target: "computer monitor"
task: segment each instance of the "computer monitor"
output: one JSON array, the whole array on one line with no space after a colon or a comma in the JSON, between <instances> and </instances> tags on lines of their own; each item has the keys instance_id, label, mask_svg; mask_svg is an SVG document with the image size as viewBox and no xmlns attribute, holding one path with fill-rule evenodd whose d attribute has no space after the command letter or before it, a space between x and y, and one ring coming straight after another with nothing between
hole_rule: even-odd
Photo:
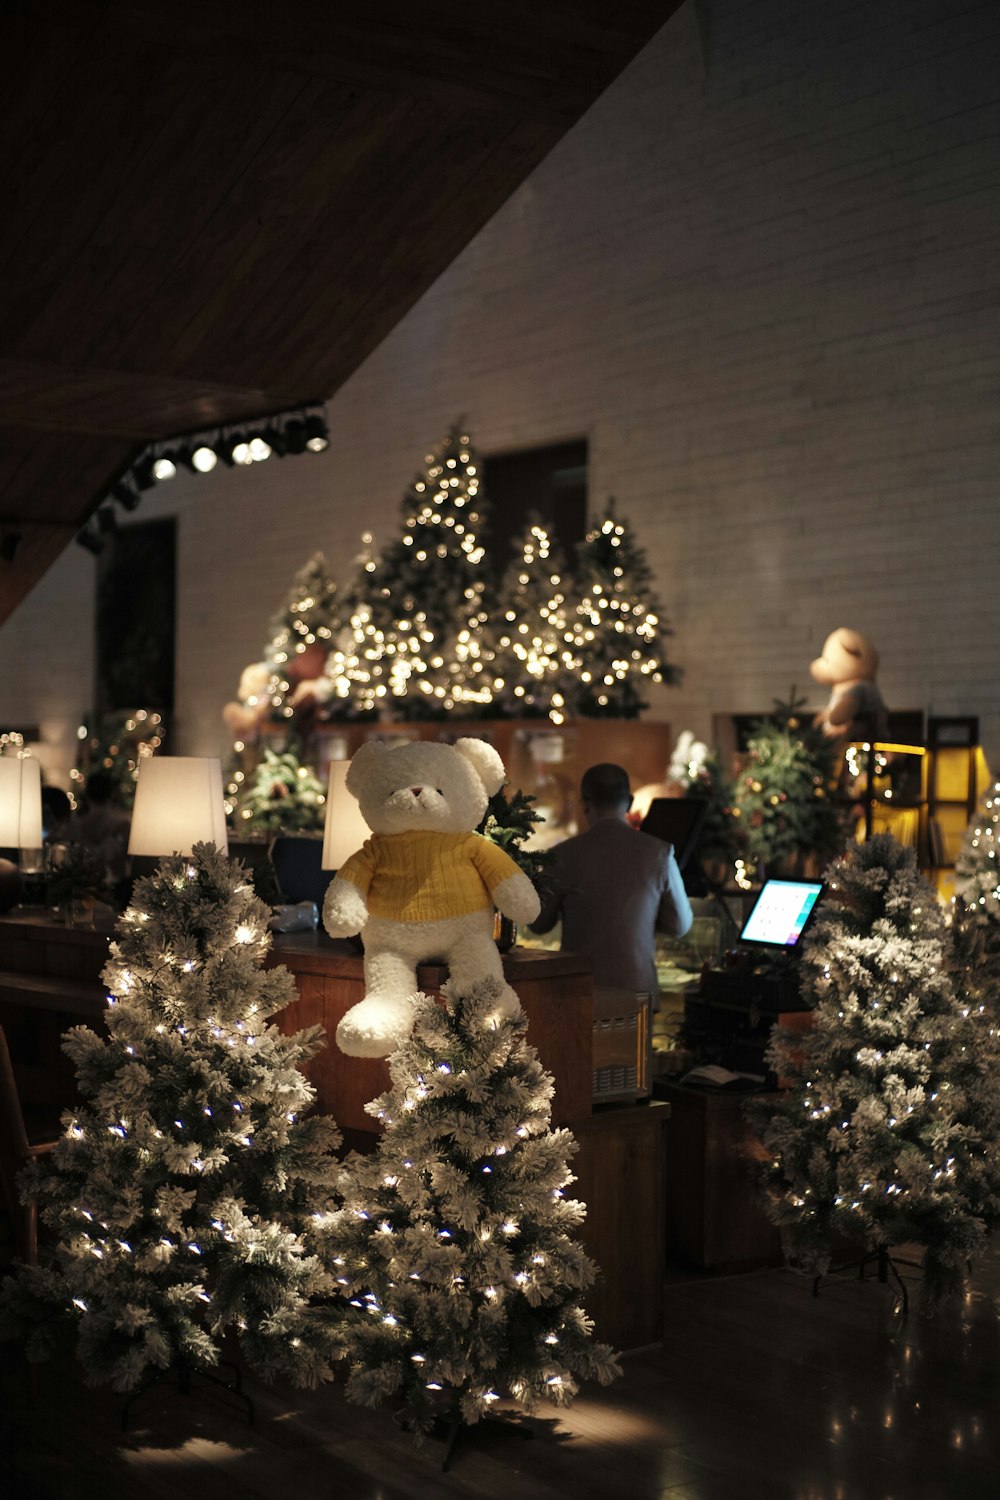
<instances>
[{"instance_id":1,"label":"computer monitor","mask_svg":"<svg viewBox=\"0 0 1000 1500\"><path fill-rule=\"evenodd\" d=\"M683 870L695 847L708 807L707 799L696 797L677 797L673 798L657 798L653 800L641 825L641 831L659 838L673 845L678 867Z\"/></svg>"},{"instance_id":2,"label":"computer monitor","mask_svg":"<svg viewBox=\"0 0 1000 1500\"><path fill-rule=\"evenodd\" d=\"M740 944L773 949L794 949L798 944L810 920L823 889L823 882L819 880L766 879L738 936Z\"/></svg>"}]
</instances>

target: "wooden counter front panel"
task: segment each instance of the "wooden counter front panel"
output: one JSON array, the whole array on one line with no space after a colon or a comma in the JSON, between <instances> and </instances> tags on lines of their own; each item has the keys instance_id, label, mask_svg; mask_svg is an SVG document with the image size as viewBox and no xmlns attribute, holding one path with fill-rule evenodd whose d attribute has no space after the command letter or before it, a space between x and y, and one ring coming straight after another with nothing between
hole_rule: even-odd
<instances>
[{"instance_id":1,"label":"wooden counter front panel","mask_svg":"<svg viewBox=\"0 0 1000 1500\"><path fill-rule=\"evenodd\" d=\"M582 1295L583 1305L596 1322L595 1336L622 1351L659 1342L663 1336L664 1201L670 1107L656 1102L631 1106L600 1106L589 1119L575 1121L572 1128L580 1148L569 1164L577 1179L567 1190L567 1195L581 1199L587 1206L587 1216L579 1235L600 1273L597 1282Z\"/></svg>"},{"instance_id":2,"label":"wooden counter front panel","mask_svg":"<svg viewBox=\"0 0 1000 1500\"><path fill-rule=\"evenodd\" d=\"M303 1069L317 1090L317 1108L333 1115L344 1130L373 1132L377 1126L363 1106L390 1086L389 1070L384 1059L348 1058L335 1045L336 1026L347 1010L364 996L362 956L343 945L309 935L298 940L278 940L268 962L286 965L295 977L300 997L274 1019L285 1033L319 1023L327 1032L327 1046ZM527 1038L554 1079L553 1121L562 1124L590 1114L592 1087L592 991L590 973L576 960L534 951L522 953L515 949L505 957L505 972L529 1019ZM438 994L448 970L439 965L421 967L417 975L425 993Z\"/></svg>"}]
</instances>

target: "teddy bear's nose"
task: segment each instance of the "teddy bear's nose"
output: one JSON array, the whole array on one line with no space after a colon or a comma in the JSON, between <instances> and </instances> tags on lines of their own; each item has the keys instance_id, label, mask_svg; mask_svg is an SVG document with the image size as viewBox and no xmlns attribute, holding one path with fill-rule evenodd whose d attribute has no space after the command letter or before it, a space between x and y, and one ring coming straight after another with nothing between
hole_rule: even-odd
<instances>
[{"instance_id":1,"label":"teddy bear's nose","mask_svg":"<svg viewBox=\"0 0 1000 1500\"><path fill-rule=\"evenodd\" d=\"M419 797L423 789L422 786L414 786L410 788L411 792L415 797Z\"/></svg>"}]
</instances>

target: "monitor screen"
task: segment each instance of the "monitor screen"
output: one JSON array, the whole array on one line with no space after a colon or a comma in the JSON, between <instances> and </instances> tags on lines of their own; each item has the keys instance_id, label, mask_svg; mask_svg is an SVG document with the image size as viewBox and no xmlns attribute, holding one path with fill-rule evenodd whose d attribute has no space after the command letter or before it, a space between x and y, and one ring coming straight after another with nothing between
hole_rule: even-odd
<instances>
[{"instance_id":1,"label":"monitor screen","mask_svg":"<svg viewBox=\"0 0 1000 1500\"><path fill-rule=\"evenodd\" d=\"M653 800L641 825L641 831L673 844L678 867L683 870L693 851L707 811L707 799L695 797L679 797L675 798L657 798Z\"/></svg>"},{"instance_id":2,"label":"monitor screen","mask_svg":"<svg viewBox=\"0 0 1000 1500\"><path fill-rule=\"evenodd\" d=\"M819 881L784 879L767 879L757 897L740 933L739 942L774 947L794 948L801 938L823 889L823 883Z\"/></svg>"}]
</instances>

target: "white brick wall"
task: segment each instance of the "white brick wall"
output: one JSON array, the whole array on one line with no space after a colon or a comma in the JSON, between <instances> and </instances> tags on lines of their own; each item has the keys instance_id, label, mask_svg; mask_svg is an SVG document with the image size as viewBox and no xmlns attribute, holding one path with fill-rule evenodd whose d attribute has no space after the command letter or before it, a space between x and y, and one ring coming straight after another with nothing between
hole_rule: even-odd
<instances>
[{"instance_id":1,"label":"white brick wall","mask_svg":"<svg viewBox=\"0 0 1000 1500\"><path fill-rule=\"evenodd\" d=\"M704 52L691 6L685 6L330 403L333 444L327 454L173 483L139 513L180 516L177 749L210 754L225 745L219 709L262 644L267 620L302 561L319 546L345 578L363 525L388 538L404 487L430 444L463 412L479 449L491 452L588 435L593 504L614 492L648 548L686 678L655 701L656 715L707 734L713 713L764 709L793 684L808 688L807 665L828 631L842 622L870 632L882 651L882 687L891 706L979 714L993 767L1000 766L997 472L1000 467L1000 10L975 0L711 0ZM0 722L81 711L90 667L91 561L66 558L1 632Z\"/></svg>"}]
</instances>

